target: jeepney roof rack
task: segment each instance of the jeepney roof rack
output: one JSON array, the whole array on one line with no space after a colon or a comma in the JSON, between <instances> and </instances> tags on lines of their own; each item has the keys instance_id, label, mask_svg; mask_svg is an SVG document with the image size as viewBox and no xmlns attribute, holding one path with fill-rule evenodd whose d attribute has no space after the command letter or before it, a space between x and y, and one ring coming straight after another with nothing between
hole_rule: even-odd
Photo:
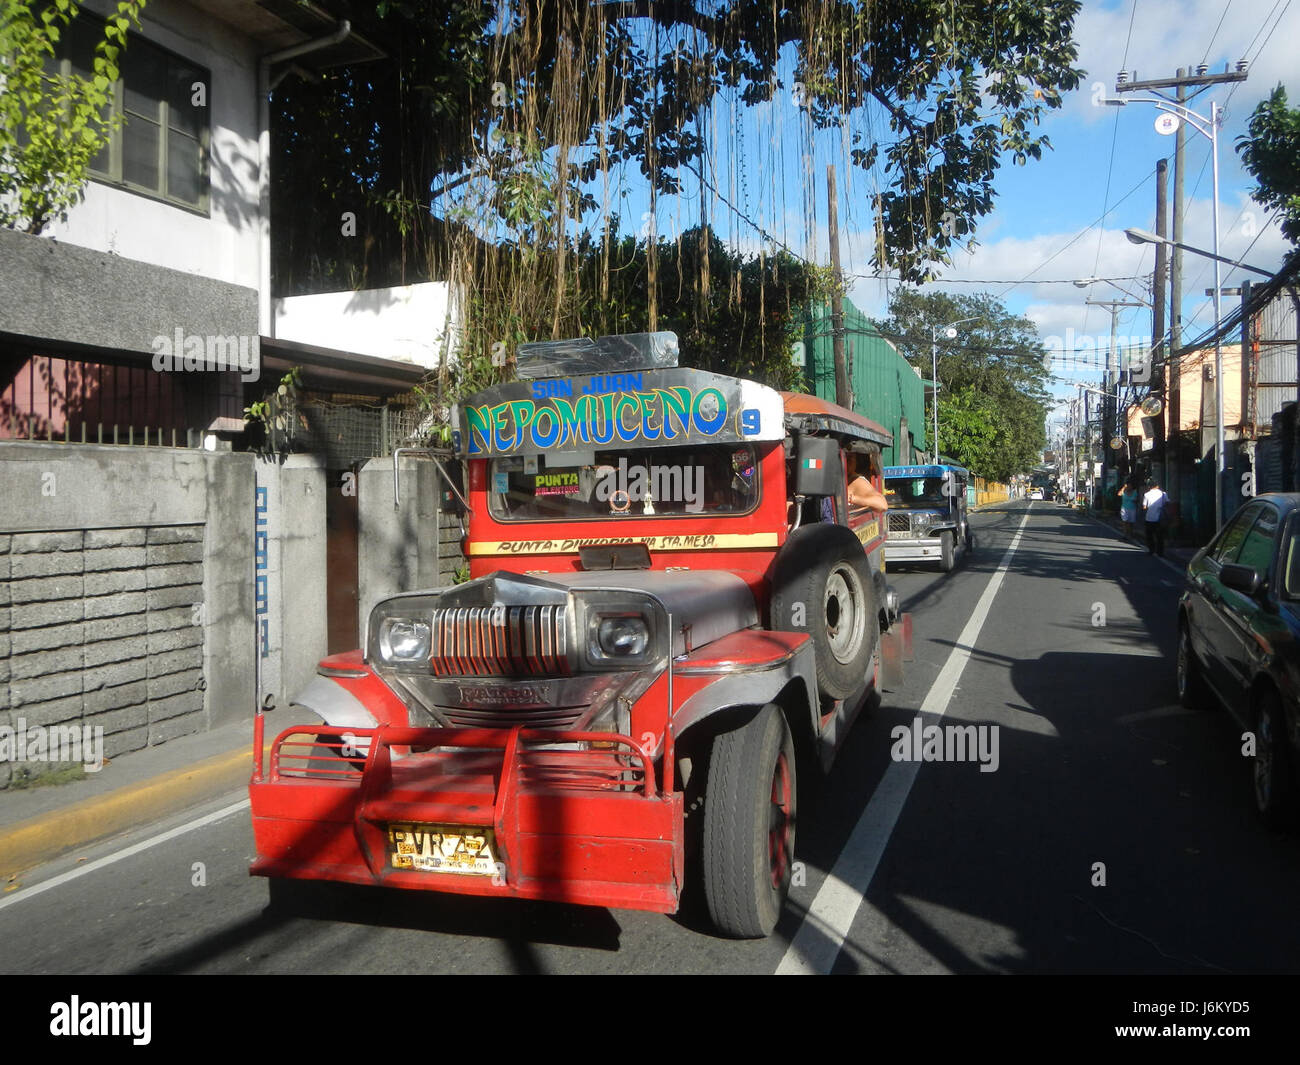
<instances>
[{"instance_id":1,"label":"jeepney roof rack","mask_svg":"<svg viewBox=\"0 0 1300 1065\"><path fill-rule=\"evenodd\" d=\"M638 333L603 336L596 339L582 338L520 343L516 349L516 368L518 376L525 379L617 373L629 371L675 368L678 364L679 344L677 335L669 330L650 333Z\"/></svg>"}]
</instances>

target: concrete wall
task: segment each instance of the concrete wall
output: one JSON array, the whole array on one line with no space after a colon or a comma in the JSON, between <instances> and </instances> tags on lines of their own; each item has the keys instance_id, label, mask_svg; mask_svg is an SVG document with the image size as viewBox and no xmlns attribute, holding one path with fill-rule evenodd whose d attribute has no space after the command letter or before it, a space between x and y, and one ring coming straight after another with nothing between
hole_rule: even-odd
<instances>
[{"instance_id":1,"label":"concrete wall","mask_svg":"<svg viewBox=\"0 0 1300 1065\"><path fill-rule=\"evenodd\" d=\"M254 563L255 610L261 666L262 696L270 695L276 707L285 707L312 677L327 648L326 523L326 473L322 456L293 454L280 461L259 459L256 464L257 506Z\"/></svg>"},{"instance_id":2,"label":"concrete wall","mask_svg":"<svg viewBox=\"0 0 1300 1065\"><path fill-rule=\"evenodd\" d=\"M258 175L256 78L257 52L255 44L215 18L177 0L150 0L142 14L142 36L211 71L208 99L210 142L210 209L206 215L93 181L88 184L84 202L70 212L67 222L53 224L45 234L60 241L133 260L253 289L258 286ZM112 6L105 0L92 0L86 8L102 15Z\"/></svg>"},{"instance_id":3,"label":"concrete wall","mask_svg":"<svg viewBox=\"0 0 1300 1065\"><path fill-rule=\"evenodd\" d=\"M454 306L449 319L450 284L445 282L434 282L393 288L313 294L274 300L275 338L385 358L413 362L427 368L437 368L447 330L455 337L459 328Z\"/></svg>"},{"instance_id":4,"label":"concrete wall","mask_svg":"<svg viewBox=\"0 0 1300 1065\"><path fill-rule=\"evenodd\" d=\"M253 711L253 461L250 455L166 449L0 442L0 496L7 504L0 521L0 714L12 728L21 716L30 724L78 723L104 726L108 756L235 720Z\"/></svg>"},{"instance_id":5,"label":"concrete wall","mask_svg":"<svg viewBox=\"0 0 1300 1065\"><path fill-rule=\"evenodd\" d=\"M397 592L450 586L457 568L465 561L460 551L460 525L452 508L442 506L444 483L429 458L403 455L400 460L400 508L394 506L393 458L371 459L361 470L358 483L359 523L359 625L363 640L366 621L371 608L378 601Z\"/></svg>"},{"instance_id":6,"label":"concrete wall","mask_svg":"<svg viewBox=\"0 0 1300 1065\"><path fill-rule=\"evenodd\" d=\"M0 331L31 338L33 342L52 341L61 349L68 344L94 358L95 348L152 355L162 349L154 343L160 335L173 342L178 327L184 335L257 337L257 294L254 290L106 253L0 229Z\"/></svg>"}]
</instances>

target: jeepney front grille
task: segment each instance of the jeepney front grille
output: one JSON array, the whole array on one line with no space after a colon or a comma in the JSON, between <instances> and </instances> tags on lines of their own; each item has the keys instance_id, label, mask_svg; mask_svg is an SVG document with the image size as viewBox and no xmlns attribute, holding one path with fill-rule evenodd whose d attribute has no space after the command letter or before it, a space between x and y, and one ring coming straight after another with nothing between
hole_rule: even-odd
<instances>
[{"instance_id":1,"label":"jeepney front grille","mask_svg":"<svg viewBox=\"0 0 1300 1065\"><path fill-rule=\"evenodd\" d=\"M563 605L521 606L491 606L433 609L431 629L431 666L435 676L568 675L571 671L569 660L570 641L567 634L566 610Z\"/></svg>"},{"instance_id":2,"label":"jeepney front grille","mask_svg":"<svg viewBox=\"0 0 1300 1065\"><path fill-rule=\"evenodd\" d=\"M891 537L904 537L910 534L911 525L910 516L905 513L899 513L889 512L888 517L888 532Z\"/></svg>"},{"instance_id":3,"label":"jeepney front grille","mask_svg":"<svg viewBox=\"0 0 1300 1065\"><path fill-rule=\"evenodd\" d=\"M471 708L439 706L438 711L450 727L503 729L517 726L534 729L560 731L578 729L586 713L588 707L567 707L536 709L512 708Z\"/></svg>"}]
</instances>

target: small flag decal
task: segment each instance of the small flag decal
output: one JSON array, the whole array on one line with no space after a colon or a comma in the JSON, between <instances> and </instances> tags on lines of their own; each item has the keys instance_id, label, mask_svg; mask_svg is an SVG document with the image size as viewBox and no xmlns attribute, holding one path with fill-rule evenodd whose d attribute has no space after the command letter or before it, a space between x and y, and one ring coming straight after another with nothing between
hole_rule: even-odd
<instances>
[{"instance_id":1,"label":"small flag decal","mask_svg":"<svg viewBox=\"0 0 1300 1065\"><path fill-rule=\"evenodd\" d=\"M815 458L806 458L803 464L805 469L821 469L824 465L822 460Z\"/></svg>"}]
</instances>

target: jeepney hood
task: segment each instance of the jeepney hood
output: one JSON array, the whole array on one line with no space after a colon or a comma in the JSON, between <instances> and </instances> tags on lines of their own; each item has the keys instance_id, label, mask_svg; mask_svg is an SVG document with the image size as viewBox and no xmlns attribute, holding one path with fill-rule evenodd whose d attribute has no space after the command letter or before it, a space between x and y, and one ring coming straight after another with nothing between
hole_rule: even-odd
<instances>
[{"instance_id":1,"label":"jeepney hood","mask_svg":"<svg viewBox=\"0 0 1300 1065\"><path fill-rule=\"evenodd\" d=\"M407 704L413 725L431 722L450 727L528 727L558 729L628 729L627 711L667 667L669 656L677 657L759 622L755 599L742 577L717 571L671 573L645 570L605 570L538 576L500 571L451 588L401 594L375 604L368 627L367 659L384 682ZM641 619L649 636L648 644L625 655L606 650L596 633L598 626L620 618ZM409 645L405 657L393 653L395 644Z\"/></svg>"},{"instance_id":2,"label":"jeepney hood","mask_svg":"<svg viewBox=\"0 0 1300 1065\"><path fill-rule=\"evenodd\" d=\"M630 592L652 599L672 618L674 634L673 656L685 654L687 641L693 649L759 623L758 610L748 584L736 574L720 571L601 570L531 576L500 571L438 593L439 608L547 605L567 607L571 592L580 596L587 591Z\"/></svg>"}]
</instances>

